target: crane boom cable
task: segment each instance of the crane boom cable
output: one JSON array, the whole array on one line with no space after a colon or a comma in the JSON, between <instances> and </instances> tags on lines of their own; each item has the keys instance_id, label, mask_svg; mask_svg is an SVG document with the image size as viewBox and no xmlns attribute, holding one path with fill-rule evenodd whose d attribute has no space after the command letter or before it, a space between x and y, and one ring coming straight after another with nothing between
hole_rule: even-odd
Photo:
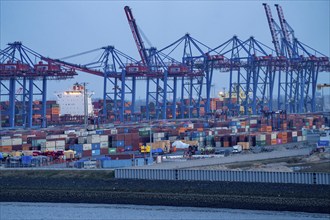
<instances>
[{"instance_id":1,"label":"crane boom cable","mask_svg":"<svg viewBox=\"0 0 330 220\"><path fill-rule=\"evenodd\" d=\"M96 49L95 49L87 51L72 55L61 58L58 59L60 60L64 60L75 57L83 55L94 52L103 48L98 48Z\"/></svg>"}]
</instances>

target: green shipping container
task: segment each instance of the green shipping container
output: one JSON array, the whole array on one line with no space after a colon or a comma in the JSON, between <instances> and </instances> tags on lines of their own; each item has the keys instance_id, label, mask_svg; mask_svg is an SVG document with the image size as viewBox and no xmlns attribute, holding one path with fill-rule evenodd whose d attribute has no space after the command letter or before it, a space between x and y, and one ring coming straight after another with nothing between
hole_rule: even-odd
<instances>
[{"instance_id":1,"label":"green shipping container","mask_svg":"<svg viewBox=\"0 0 330 220\"><path fill-rule=\"evenodd\" d=\"M256 145L259 146L266 146L266 141L265 140L263 141L256 141Z\"/></svg>"},{"instance_id":2,"label":"green shipping container","mask_svg":"<svg viewBox=\"0 0 330 220\"><path fill-rule=\"evenodd\" d=\"M109 148L108 150L109 154L116 154L116 148Z\"/></svg>"},{"instance_id":3,"label":"green shipping container","mask_svg":"<svg viewBox=\"0 0 330 220\"><path fill-rule=\"evenodd\" d=\"M139 136L143 137L147 137L150 136L150 132L148 131L139 131Z\"/></svg>"}]
</instances>

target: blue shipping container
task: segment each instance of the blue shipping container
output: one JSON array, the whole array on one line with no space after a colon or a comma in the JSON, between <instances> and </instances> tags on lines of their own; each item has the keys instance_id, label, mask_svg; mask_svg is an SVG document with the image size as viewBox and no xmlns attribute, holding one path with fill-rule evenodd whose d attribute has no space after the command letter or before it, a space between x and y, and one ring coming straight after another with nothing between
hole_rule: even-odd
<instances>
[{"instance_id":1,"label":"blue shipping container","mask_svg":"<svg viewBox=\"0 0 330 220\"><path fill-rule=\"evenodd\" d=\"M96 130L96 134L102 135L103 133L104 135L104 130Z\"/></svg>"},{"instance_id":2,"label":"blue shipping container","mask_svg":"<svg viewBox=\"0 0 330 220\"><path fill-rule=\"evenodd\" d=\"M102 161L102 167L105 168L113 168L124 167L128 167L132 166L132 160L130 159L126 159L124 160L106 160Z\"/></svg>"},{"instance_id":3,"label":"blue shipping container","mask_svg":"<svg viewBox=\"0 0 330 220\"><path fill-rule=\"evenodd\" d=\"M132 146L125 146L125 151L132 151Z\"/></svg>"},{"instance_id":4,"label":"blue shipping container","mask_svg":"<svg viewBox=\"0 0 330 220\"><path fill-rule=\"evenodd\" d=\"M129 133L129 129L128 128L124 128L124 133Z\"/></svg>"},{"instance_id":5,"label":"blue shipping container","mask_svg":"<svg viewBox=\"0 0 330 220\"><path fill-rule=\"evenodd\" d=\"M191 135L192 138L196 138L200 136L198 132L193 132Z\"/></svg>"},{"instance_id":6,"label":"blue shipping container","mask_svg":"<svg viewBox=\"0 0 330 220\"><path fill-rule=\"evenodd\" d=\"M162 154L163 152L164 151L160 148L156 148L158 149L152 149L152 153L155 154Z\"/></svg>"},{"instance_id":7,"label":"blue shipping container","mask_svg":"<svg viewBox=\"0 0 330 220\"><path fill-rule=\"evenodd\" d=\"M134 159L134 165L137 166L144 166L145 164L145 159L143 158L138 158Z\"/></svg>"},{"instance_id":8,"label":"blue shipping container","mask_svg":"<svg viewBox=\"0 0 330 220\"><path fill-rule=\"evenodd\" d=\"M100 148L100 143L94 143L90 144L92 145L92 150L99 150Z\"/></svg>"},{"instance_id":9,"label":"blue shipping container","mask_svg":"<svg viewBox=\"0 0 330 220\"><path fill-rule=\"evenodd\" d=\"M229 121L229 126L236 126L236 121L231 121L230 123Z\"/></svg>"},{"instance_id":10,"label":"blue shipping container","mask_svg":"<svg viewBox=\"0 0 330 220\"><path fill-rule=\"evenodd\" d=\"M69 149L76 151L82 152L83 150L83 145L81 144L77 144L70 146Z\"/></svg>"},{"instance_id":11,"label":"blue shipping container","mask_svg":"<svg viewBox=\"0 0 330 220\"><path fill-rule=\"evenodd\" d=\"M124 141L117 141L116 144L117 147L124 147Z\"/></svg>"},{"instance_id":12,"label":"blue shipping container","mask_svg":"<svg viewBox=\"0 0 330 220\"><path fill-rule=\"evenodd\" d=\"M329 146L329 141L327 140L319 140L318 142L318 146L327 147L329 147L330 145Z\"/></svg>"},{"instance_id":13,"label":"blue shipping container","mask_svg":"<svg viewBox=\"0 0 330 220\"><path fill-rule=\"evenodd\" d=\"M21 158L23 166L24 165L30 165L33 157L31 156L22 156Z\"/></svg>"},{"instance_id":14,"label":"blue shipping container","mask_svg":"<svg viewBox=\"0 0 330 220\"><path fill-rule=\"evenodd\" d=\"M147 166L148 165L152 165L153 163L153 158L151 157L149 157L145 159L146 161Z\"/></svg>"},{"instance_id":15,"label":"blue shipping container","mask_svg":"<svg viewBox=\"0 0 330 220\"><path fill-rule=\"evenodd\" d=\"M92 150L92 156L96 156L100 155L100 150Z\"/></svg>"},{"instance_id":16,"label":"blue shipping container","mask_svg":"<svg viewBox=\"0 0 330 220\"><path fill-rule=\"evenodd\" d=\"M103 156L105 157L97 158L96 160L104 161L105 160L111 160L111 158L109 157Z\"/></svg>"}]
</instances>

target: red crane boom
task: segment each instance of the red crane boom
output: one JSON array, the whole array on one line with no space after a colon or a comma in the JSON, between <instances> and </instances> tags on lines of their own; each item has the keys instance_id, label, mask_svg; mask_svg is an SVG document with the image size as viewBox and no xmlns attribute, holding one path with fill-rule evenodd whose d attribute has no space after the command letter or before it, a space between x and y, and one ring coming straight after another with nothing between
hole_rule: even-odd
<instances>
[{"instance_id":1,"label":"red crane boom","mask_svg":"<svg viewBox=\"0 0 330 220\"><path fill-rule=\"evenodd\" d=\"M287 31L286 21L284 17L284 14L281 6L277 4L275 4L276 10L277 8L278 16L280 21L281 29L282 29L285 40L289 43L291 43L291 42L288 30ZM292 57L292 53L291 50L288 50L289 57Z\"/></svg>"},{"instance_id":2,"label":"red crane boom","mask_svg":"<svg viewBox=\"0 0 330 220\"><path fill-rule=\"evenodd\" d=\"M55 64L59 64L68 68L70 68L79 71L88 73L99 76L103 77L104 75L104 73L100 71L96 70L93 70L83 66L69 63L56 59L47 58L45 57L41 57L42 60Z\"/></svg>"},{"instance_id":3,"label":"red crane boom","mask_svg":"<svg viewBox=\"0 0 330 220\"><path fill-rule=\"evenodd\" d=\"M137 25L133 16L131 9L127 6L124 7L124 8L131 30L134 39L139 53L143 64L146 65L147 65L147 56L146 52L145 47L140 34L138 30Z\"/></svg>"},{"instance_id":4,"label":"red crane boom","mask_svg":"<svg viewBox=\"0 0 330 220\"><path fill-rule=\"evenodd\" d=\"M274 21L272 16L270 6L265 3L263 3L263 7L264 6L267 18L271 33L275 50L277 54L277 56L280 56L281 54L280 48L280 44L277 36L274 24Z\"/></svg>"}]
</instances>

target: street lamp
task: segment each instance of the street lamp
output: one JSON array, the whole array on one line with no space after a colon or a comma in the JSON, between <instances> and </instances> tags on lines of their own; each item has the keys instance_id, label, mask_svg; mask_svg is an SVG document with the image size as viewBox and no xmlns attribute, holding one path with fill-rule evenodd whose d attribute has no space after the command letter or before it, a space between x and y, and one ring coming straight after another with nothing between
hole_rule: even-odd
<instances>
[{"instance_id":1,"label":"street lamp","mask_svg":"<svg viewBox=\"0 0 330 220\"><path fill-rule=\"evenodd\" d=\"M87 98L86 91L87 93L86 88L86 84L88 83L84 82L83 84L84 88L83 93L84 91L84 121L85 129L87 129L87 121L88 107Z\"/></svg>"},{"instance_id":2,"label":"street lamp","mask_svg":"<svg viewBox=\"0 0 330 220\"><path fill-rule=\"evenodd\" d=\"M149 124L150 130L149 132L150 136L149 134L150 138L150 155L149 155L151 159L152 157L152 129L151 120L149 120Z\"/></svg>"}]
</instances>

